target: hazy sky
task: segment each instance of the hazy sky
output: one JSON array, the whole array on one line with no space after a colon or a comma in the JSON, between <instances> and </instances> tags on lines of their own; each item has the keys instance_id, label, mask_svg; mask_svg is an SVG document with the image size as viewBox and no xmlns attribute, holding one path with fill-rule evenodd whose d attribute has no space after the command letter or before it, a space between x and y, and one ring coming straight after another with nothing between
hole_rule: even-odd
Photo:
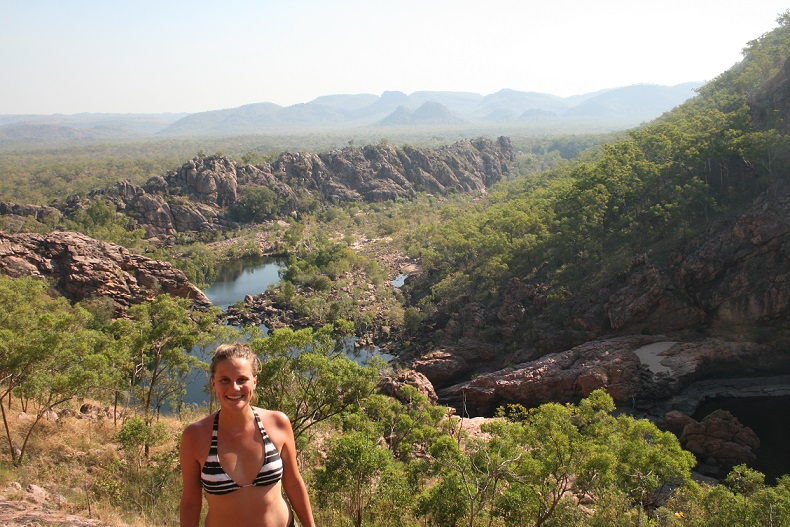
<instances>
[{"instance_id":1,"label":"hazy sky","mask_svg":"<svg viewBox=\"0 0 790 527\"><path fill-rule=\"evenodd\" d=\"M740 60L745 44L776 27L777 16L789 7L786 0L395 0L223 0L0 0L0 114L104 112L132 113L195 112L266 101L284 105L307 102L320 95L430 90L465 91L486 95L505 88L566 96L639 83L674 85L682 82L711 80Z\"/></svg>"}]
</instances>

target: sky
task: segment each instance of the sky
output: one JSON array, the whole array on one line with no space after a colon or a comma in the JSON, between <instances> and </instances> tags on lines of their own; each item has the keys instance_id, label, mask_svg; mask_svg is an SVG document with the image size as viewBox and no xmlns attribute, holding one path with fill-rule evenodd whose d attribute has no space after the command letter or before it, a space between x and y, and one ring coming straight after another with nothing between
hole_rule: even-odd
<instances>
[{"instance_id":1,"label":"sky","mask_svg":"<svg viewBox=\"0 0 790 527\"><path fill-rule=\"evenodd\" d=\"M369 93L379 95L390 89L410 93L425 90L471 92L486 95L505 89L568 96L635 84L671 85L711 80L738 62L747 43L776 27L776 18L790 7L784 0L331 0L0 0L0 114L147 113L208 111L267 101L285 106L308 102L321 95Z\"/></svg>"}]
</instances>

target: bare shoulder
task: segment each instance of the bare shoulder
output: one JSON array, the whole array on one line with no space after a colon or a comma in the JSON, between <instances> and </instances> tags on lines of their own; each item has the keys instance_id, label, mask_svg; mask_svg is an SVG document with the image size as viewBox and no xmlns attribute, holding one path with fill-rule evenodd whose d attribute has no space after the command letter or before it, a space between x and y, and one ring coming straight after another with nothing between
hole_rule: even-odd
<instances>
[{"instance_id":1,"label":"bare shoulder","mask_svg":"<svg viewBox=\"0 0 790 527\"><path fill-rule=\"evenodd\" d=\"M260 408L256 408L256 410L259 414L266 430L273 440L275 436L285 438L293 435L292 427L289 419L286 414L280 411L270 410Z\"/></svg>"},{"instance_id":2,"label":"bare shoulder","mask_svg":"<svg viewBox=\"0 0 790 527\"><path fill-rule=\"evenodd\" d=\"M214 416L214 413L187 426L182 433L181 444L181 450L196 454L203 450L208 450L212 432Z\"/></svg>"}]
</instances>

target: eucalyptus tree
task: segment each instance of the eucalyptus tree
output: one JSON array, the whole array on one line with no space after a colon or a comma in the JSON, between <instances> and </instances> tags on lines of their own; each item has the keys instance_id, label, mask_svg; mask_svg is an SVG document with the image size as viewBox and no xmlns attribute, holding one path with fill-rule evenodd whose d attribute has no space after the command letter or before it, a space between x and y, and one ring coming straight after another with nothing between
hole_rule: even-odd
<instances>
[{"instance_id":1,"label":"eucalyptus tree","mask_svg":"<svg viewBox=\"0 0 790 527\"><path fill-rule=\"evenodd\" d=\"M194 369L205 365L200 358L190 352L193 348L211 342L218 334L220 327L216 322L217 308L206 310L190 309L190 300L163 294L150 301L135 305L128 310L127 317L113 322L112 331L115 337L127 350L126 372L130 390L143 413L146 424L150 425L159 414L167 400L177 401L185 390L185 378Z\"/></svg>"},{"instance_id":2,"label":"eucalyptus tree","mask_svg":"<svg viewBox=\"0 0 790 527\"><path fill-rule=\"evenodd\" d=\"M647 420L638 420L628 416L613 416L614 405L611 398L602 390L597 390L577 405L552 403L529 409L513 406L500 413L506 418L492 420L481 428L487 437L458 438L447 434L433 441L429 447L431 458L429 476L418 500L417 511L438 523L455 526L462 518L469 527L499 518L506 526L605 525L605 518L617 517L620 525L622 519L639 521L656 506L650 500L663 485L688 482L691 468L695 463L693 456L680 448L676 437L660 430ZM591 503L586 514L576 504L579 496Z\"/></svg>"},{"instance_id":3,"label":"eucalyptus tree","mask_svg":"<svg viewBox=\"0 0 790 527\"><path fill-rule=\"evenodd\" d=\"M790 526L790 475L785 475L778 478L775 485L767 485L763 474L744 465L740 465L733 468L723 481L713 485L705 483L690 482L675 491L665 504L655 511L656 522L663 527L716 527L722 525L736 525L746 527L783 527Z\"/></svg>"},{"instance_id":4,"label":"eucalyptus tree","mask_svg":"<svg viewBox=\"0 0 790 527\"><path fill-rule=\"evenodd\" d=\"M362 431L351 431L343 434L333 435L327 443L326 461L316 474L316 484L319 503L325 506L339 506L343 514L347 516L355 527L361 527L365 517L371 513L371 503L398 484L392 479L399 473L391 451L385 446L379 444Z\"/></svg>"},{"instance_id":5,"label":"eucalyptus tree","mask_svg":"<svg viewBox=\"0 0 790 527\"><path fill-rule=\"evenodd\" d=\"M27 277L15 279L0 276L0 402L0 410L12 460L16 465L22 461L31 435L48 412L77 397L97 396L102 389L112 385L116 373L111 367L111 348L106 334L94 327L91 313L78 306L72 307L64 297L53 298L49 295L47 281ZM21 427L21 442L15 442L14 433L9 425L8 415L14 395L19 396L23 411L34 416Z\"/></svg>"},{"instance_id":6,"label":"eucalyptus tree","mask_svg":"<svg viewBox=\"0 0 790 527\"><path fill-rule=\"evenodd\" d=\"M262 359L262 370L259 375L257 393L262 405L285 412L291 420L295 438L299 440L308 430L317 424L342 413L356 408L373 393L379 377L379 363L375 362L363 366L345 356L342 346L330 325L316 330L309 328L298 330L286 328L275 330L266 336L253 338L250 345Z\"/></svg>"}]
</instances>

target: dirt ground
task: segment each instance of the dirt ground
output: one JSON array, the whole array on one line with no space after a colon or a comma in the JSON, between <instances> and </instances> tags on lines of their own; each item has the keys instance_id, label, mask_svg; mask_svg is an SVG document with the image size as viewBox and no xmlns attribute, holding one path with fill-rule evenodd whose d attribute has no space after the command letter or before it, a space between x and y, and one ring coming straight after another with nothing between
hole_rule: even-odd
<instances>
[{"instance_id":1,"label":"dirt ground","mask_svg":"<svg viewBox=\"0 0 790 527\"><path fill-rule=\"evenodd\" d=\"M26 499L8 499L0 494L0 527L119 527L116 525L105 523L82 516L78 516L59 509L48 503L39 503Z\"/></svg>"},{"instance_id":2,"label":"dirt ground","mask_svg":"<svg viewBox=\"0 0 790 527\"><path fill-rule=\"evenodd\" d=\"M117 527L95 520L78 516L62 511L52 509L44 505L25 500L13 501L0 496L0 527Z\"/></svg>"}]
</instances>

